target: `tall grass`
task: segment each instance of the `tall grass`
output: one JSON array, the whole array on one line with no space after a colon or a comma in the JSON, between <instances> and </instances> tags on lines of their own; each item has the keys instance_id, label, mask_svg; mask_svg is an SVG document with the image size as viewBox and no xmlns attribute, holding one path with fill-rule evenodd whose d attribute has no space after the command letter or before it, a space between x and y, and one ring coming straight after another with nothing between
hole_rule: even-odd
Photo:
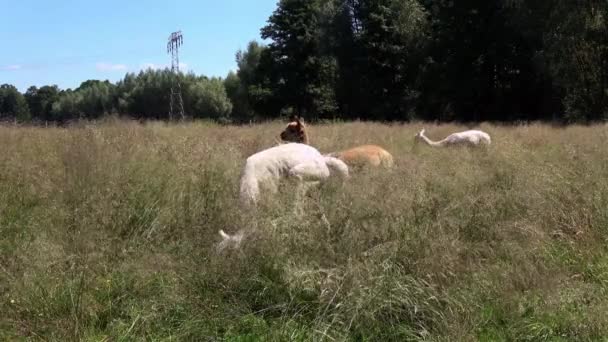
<instances>
[{"instance_id":1,"label":"tall grass","mask_svg":"<svg viewBox=\"0 0 608 342\"><path fill-rule=\"evenodd\" d=\"M593 340L608 339L608 173L607 126L555 128L543 125L508 127L481 125L492 135L493 145L486 150L442 149L413 145L413 136L422 126L418 124L389 126L365 122L311 126L311 143L325 153L367 142L382 145L394 154L397 166L391 170L361 170L346 183L330 182L310 192L304 203L304 215L295 215L293 187L288 183L255 214L241 211L237 205L238 179L246 156L273 145L283 124L277 123L248 127L231 127L202 123L179 124L108 122L60 128L0 127L0 279L0 339L69 340L311 340ZM238 250L215 251L219 229L256 231ZM427 125L428 135L437 139L465 127Z\"/></svg>"}]
</instances>

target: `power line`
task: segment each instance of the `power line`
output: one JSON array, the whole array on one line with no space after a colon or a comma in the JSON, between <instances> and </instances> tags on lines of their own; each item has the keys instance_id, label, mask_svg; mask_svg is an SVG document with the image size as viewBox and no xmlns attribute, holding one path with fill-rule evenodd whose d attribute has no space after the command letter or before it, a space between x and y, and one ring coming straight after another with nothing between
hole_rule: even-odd
<instances>
[{"instance_id":1,"label":"power line","mask_svg":"<svg viewBox=\"0 0 608 342\"><path fill-rule=\"evenodd\" d=\"M181 31L177 31L172 33L169 37L167 45L167 53L171 54L171 71L173 75L171 89L169 119L173 120L174 114L178 114L183 121L185 118L181 90L179 64L179 47L183 45L183 37ZM173 112L177 109L177 113Z\"/></svg>"}]
</instances>

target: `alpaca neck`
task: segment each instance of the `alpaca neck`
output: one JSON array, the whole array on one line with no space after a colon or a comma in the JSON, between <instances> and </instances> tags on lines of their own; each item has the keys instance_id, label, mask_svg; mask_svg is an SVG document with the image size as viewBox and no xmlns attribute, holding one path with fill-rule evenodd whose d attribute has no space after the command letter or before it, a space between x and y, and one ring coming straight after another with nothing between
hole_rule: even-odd
<instances>
[{"instance_id":1,"label":"alpaca neck","mask_svg":"<svg viewBox=\"0 0 608 342\"><path fill-rule=\"evenodd\" d=\"M349 170L347 165L341 160L331 156L326 156L323 157L326 164L326 166L330 169L330 173L339 175L342 178L349 178Z\"/></svg>"},{"instance_id":2,"label":"alpaca neck","mask_svg":"<svg viewBox=\"0 0 608 342\"><path fill-rule=\"evenodd\" d=\"M433 141L427 137L423 134L420 135L423 141L427 144L431 146L438 147L445 145L443 140L438 142Z\"/></svg>"}]
</instances>

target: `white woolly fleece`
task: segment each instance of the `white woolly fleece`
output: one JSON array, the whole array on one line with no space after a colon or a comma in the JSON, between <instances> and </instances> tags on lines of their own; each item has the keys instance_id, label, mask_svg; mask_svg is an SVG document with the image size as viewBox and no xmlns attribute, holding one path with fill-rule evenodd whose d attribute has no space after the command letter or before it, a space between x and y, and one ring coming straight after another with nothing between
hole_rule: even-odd
<instances>
[{"instance_id":1,"label":"white woolly fleece","mask_svg":"<svg viewBox=\"0 0 608 342\"><path fill-rule=\"evenodd\" d=\"M280 178L288 176L295 177L302 181L321 181L327 179L333 173L337 174L344 178L348 177L348 167L341 161L335 158L322 156L320 152L309 145L297 143L289 143L270 148L254 154L247 158L246 164L241 177L240 192L240 199L244 204L249 205L257 203L260 195L260 185L267 187L273 192L277 191Z\"/></svg>"}]
</instances>

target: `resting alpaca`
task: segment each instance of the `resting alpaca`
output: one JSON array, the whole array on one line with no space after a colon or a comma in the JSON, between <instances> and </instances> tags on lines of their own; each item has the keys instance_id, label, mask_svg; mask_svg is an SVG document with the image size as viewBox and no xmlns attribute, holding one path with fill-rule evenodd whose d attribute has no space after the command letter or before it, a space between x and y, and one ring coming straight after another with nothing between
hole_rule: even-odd
<instances>
[{"instance_id":1,"label":"resting alpaca","mask_svg":"<svg viewBox=\"0 0 608 342\"><path fill-rule=\"evenodd\" d=\"M337 174L343 178L347 178L349 174L348 166L338 159L321 155L315 148L304 144L294 143L289 143L270 148L254 154L248 158L241 178L240 191L240 198L243 204L248 205L256 204L260 196L260 187L265 186L272 192L277 192L279 179L286 176L297 178L301 183L305 181L324 181L332 174Z\"/></svg>"},{"instance_id":2,"label":"resting alpaca","mask_svg":"<svg viewBox=\"0 0 608 342\"><path fill-rule=\"evenodd\" d=\"M366 165L392 167L394 163L392 155L387 151L376 145L364 145L337 152L327 154L326 156L334 157L341 160L350 166ZM281 132L280 136L282 140L287 141L308 144L310 144L306 127L300 118L296 117L292 117L292 121L288 124L283 132Z\"/></svg>"},{"instance_id":3,"label":"resting alpaca","mask_svg":"<svg viewBox=\"0 0 608 342\"><path fill-rule=\"evenodd\" d=\"M470 146L474 147L484 145L491 145L491 140L490 136L486 133L482 131L476 130L469 130L461 132L451 134L444 139L436 142L431 140L425 136L425 128L415 135L415 143L421 141L431 146L439 147L448 146L455 146L459 145Z\"/></svg>"}]
</instances>

